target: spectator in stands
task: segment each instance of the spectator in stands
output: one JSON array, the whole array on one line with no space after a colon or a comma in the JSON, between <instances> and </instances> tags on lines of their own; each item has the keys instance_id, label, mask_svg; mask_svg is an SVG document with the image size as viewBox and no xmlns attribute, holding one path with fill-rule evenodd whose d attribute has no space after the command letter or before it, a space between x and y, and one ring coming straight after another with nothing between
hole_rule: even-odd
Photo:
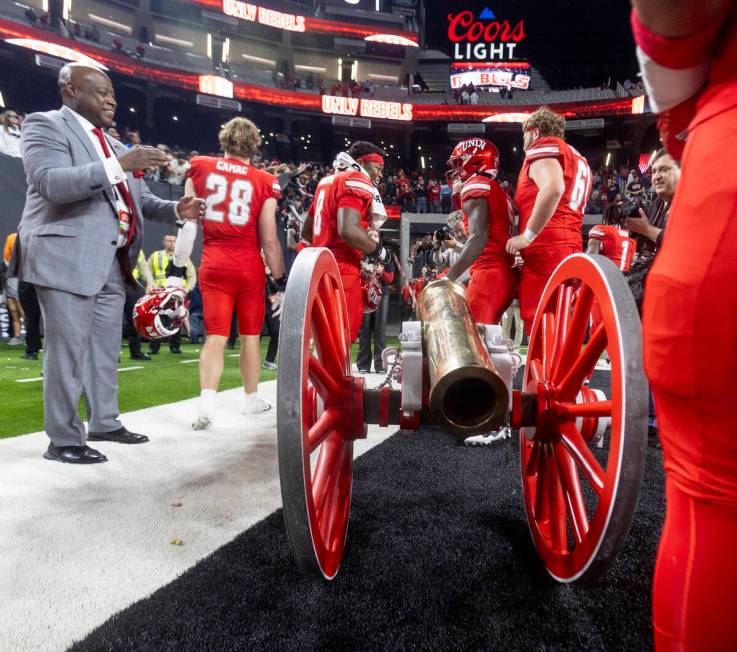
<instances>
[{"instance_id":1,"label":"spectator in stands","mask_svg":"<svg viewBox=\"0 0 737 652\"><path fill-rule=\"evenodd\" d=\"M122 140L120 135L118 131L115 127L111 126L106 131L107 134L111 137L119 141L121 141Z\"/></svg>"},{"instance_id":2,"label":"spectator in stands","mask_svg":"<svg viewBox=\"0 0 737 652\"><path fill-rule=\"evenodd\" d=\"M0 115L0 152L9 156L17 157L21 157L20 146L21 132L19 116L14 110L8 110Z\"/></svg>"},{"instance_id":3,"label":"spectator in stands","mask_svg":"<svg viewBox=\"0 0 737 652\"><path fill-rule=\"evenodd\" d=\"M167 180L170 185L182 186L184 183L186 173L189 168L189 164L183 152L179 151L174 154L174 156L168 165Z\"/></svg>"},{"instance_id":4,"label":"spectator in stands","mask_svg":"<svg viewBox=\"0 0 737 652\"><path fill-rule=\"evenodd\" d=\"M441 187L437 179L432 178L428 181L427 192L427 197L431 213L442 213L441 198Z\"/></svg>"},{"instance_id":5,"label":"spectator in stands","mask_svg":"<svg viewBox=\"0 0 737 652\"><path fill-rule=\"evenodd\" d=\"M472 82L471 84L470 82L468 90L469 104L476 105L479 103L479 96L477 91Z\"/></svg>"},{"instance_id":6,"label":"spectator in stands","mask_svg":"<svg viewBox=\"0 0 737 652\"><path fill-rule=\"evenodd\" d=\"M127 135L127 139L125 145L126 147L131 148L141 145L141 140L139 131L130 130Z\"/></svg>"},{"instance_id":7,"label":"spectator in stands","mask_svg":"<svg viewBox=\"0 0 737 652\"><path fill-rule=\"evenodd\" d=\"M384 202L387 204L394 204L397 200L397 192L398 190L394 175L389 175L387 178L385 192L383 196Z\"/></svg>"},{"instance_id":8,"label":"spectator in stands","mask_svg":"<svg viewBox=\"0 0 737 652\"><path fill-rule=\"evenodd\" d=\"M419 175L414 190L416 202L416 208L418 213L428 213L428 200L424 177Z\"/></svg>"},{"instance_id":9,"label":"spectator in stands","mask_svg":"<svg viewBox=\"0 0 737 652\"><path fill-rule=\"evenodd\" d=\"M4 294L5 302L11 321L12 327L12 334L8 343L12 346L17 346L23 343L21 335L21 324L23 316L22 309L19 300L18 279L13 275L8 273L13 253L17 238L17 233L13 232L8 235L4 243L2 265L5 272L5 285L2 289Z\"/></svg>"}]
</instances>

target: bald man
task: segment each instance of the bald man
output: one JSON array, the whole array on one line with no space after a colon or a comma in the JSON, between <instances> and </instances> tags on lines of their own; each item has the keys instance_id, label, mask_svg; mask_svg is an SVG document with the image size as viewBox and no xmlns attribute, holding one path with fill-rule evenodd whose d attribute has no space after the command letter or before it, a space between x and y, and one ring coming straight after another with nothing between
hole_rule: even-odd
<instances>
[{"instance_id":1,"label":"bald man","mask_svg":"<svg viewBox=\"0 0 737 652\"><path fill-rule=\"evenodd\" d=\"M201 200L188 198L175 202L161 200L154 196L136 171L166 164L170 157L159 149L138 146L128 149L103 131L111 126L117 106L111 80L99 69L80 64L68 64L60 70L58 85L63 105L60 110L30 114L24 123L21 146L28 187L23 217L19 227L21 278L35 286L45 323L44 378L44 426L51 441L44 458L74 464L100 463L108 459L100 452L86 445L88 440L133 444L148 442L147 436L128 432L118 419L117 367L126 283L135 284L132 273L142 242L143 218L169 224L200 219L205 207ZM86 398L89 435L76 409L82 393Z\"/></svg>"}]
</instances>

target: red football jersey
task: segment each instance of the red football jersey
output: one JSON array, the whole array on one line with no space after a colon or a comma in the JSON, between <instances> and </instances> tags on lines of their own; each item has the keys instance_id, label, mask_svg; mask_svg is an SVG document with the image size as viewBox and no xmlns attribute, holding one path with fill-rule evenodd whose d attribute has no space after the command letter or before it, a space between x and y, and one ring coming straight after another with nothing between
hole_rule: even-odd
<instances>
[{"instance_id":1,"label":"red football jersey","mask_svg":"<svg viewBox=\"0 0 737 652\"><path fill-rule=\"evenodd\" d=\"M360 225L367 230L369 226L373 197L377 191L367 176L358 171L347 171L324 177L318 184L308 214L313 218L313 246L326 247L330 249L341 267L341 271L346 271L344 266L355 269L356 274L360 274L360 263L363 255L361 251L348 245L338 234L337 214L340 207L349 207L358 210L361 216Z\"/></svg>"},{"instance_id":2,"label":"red football jersey","mask_svg":"<svg viewBox=\"0 0 737 652\"><path fill-rule=\"evenodd\" d=\"M191 160L187 176L192 179L197 197L204 199L207 205L205 217L202 223L203 241L202 267L217 267L221 269L241 269L248 264L253 264L257 260L261 265L258 220L264 202L270 198L279 199L280 187L274 176L236 159L199 156Z\"/></svg>"},{"instance_id":3,"label":"red football jersey","mask_svg":"<svg viewBox=\"0 0 737 652\"><path fill-rule=\"evenodd\" d=\"M537 184L529 177L530 166L534 161L544 158L554 158L559 162L563 171L565 187L564 193L552 217L537 237L532 245L522 252L552 244L580 245L582 240L583 213L591 189L592 177L590 168L585 158L563 140L556 137L539 138L527 151L525 160L519 175L515 200L520 214L519 232L523 234L532 212L538 192Z\"/></svg>"},{"instance_id":4,"label":"red football jersey","mask_svg":"<svg viewBox=\"0 0 737 652\"><path fill-rule=\"evenodd\" d=\"M511 267L514 262L514 257L506 253L505 247L507 240L513 235L514 217L514 205L497 181L483 174L470 177L463 185L460 193L462 206L468 199L477 198L483 198L487 200L488 206L488 239L483 251L471 266L471 272L477 269L485 269L502 266ZM464 210L463 218L464 228L468 233L468 219Z\"/></svg>"},{"instance_id":5,"label":"red football jersey","mask_svg":"<svg viewBox=\"0 0 737 652\"><path fill-rule=\"evenodd\" d=\"M605 256L611 260L624 272L629 272L636 247L636 243L634 239L630 237L629 231L612 225L595 225L589 233L589 237L598 240L601 244L599 253Z\"/></svg>"}]
</instances>

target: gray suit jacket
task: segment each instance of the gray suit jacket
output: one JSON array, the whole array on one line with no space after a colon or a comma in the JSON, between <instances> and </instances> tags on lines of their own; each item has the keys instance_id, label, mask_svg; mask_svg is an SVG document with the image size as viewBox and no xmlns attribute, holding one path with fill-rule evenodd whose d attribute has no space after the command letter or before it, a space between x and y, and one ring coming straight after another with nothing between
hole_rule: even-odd
<instances>
[{"instance_id":1,"label":"gray suit jacket","mask_svg":"<svg viewBox=\"0 0 737 652\"><path fill-rule=\"evenodd\" d=\"M28 186L25 206L18 232L21 246L21 278L27 282L85 296L97 294L105 283L117 249L118 221L114 195L101 159L75 117L65 106L58 110L30 114L23 123L21 150ZM142 217L159 222L175 224L176 220L175 202L162 200L153 195L143 181L128 173L127 182L135 205L136 219L136 233L129 251L130 269L134 268L141 245L143 228ZM126 152L123 144L109 137L114 156Z\"/></svg>"}]
</instances>

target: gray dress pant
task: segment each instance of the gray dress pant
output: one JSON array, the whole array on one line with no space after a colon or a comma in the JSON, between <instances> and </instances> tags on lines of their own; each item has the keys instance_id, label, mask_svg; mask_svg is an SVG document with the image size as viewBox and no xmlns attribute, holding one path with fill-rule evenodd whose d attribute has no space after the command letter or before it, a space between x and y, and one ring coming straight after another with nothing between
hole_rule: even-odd
<instances>
[{"instance_id":1,"label":"gray dress pant","mask_svg":"<svg viewBox=\"0 0 737 652\"><path fill-rule=\"evenodd\" d=\"M43 361L44 378L43 383L45 429L54 446L80 446L86 444L87 435L77 409L80 397L83 392L86 400L90 432L110 432L123 427L119 420L117 367L120 348L123 307L125 300L125 283L116 257L104 285L95 296L82 296L42 286L35 286L45 325L45 339Z\"/></svg>"}]
</instances>

